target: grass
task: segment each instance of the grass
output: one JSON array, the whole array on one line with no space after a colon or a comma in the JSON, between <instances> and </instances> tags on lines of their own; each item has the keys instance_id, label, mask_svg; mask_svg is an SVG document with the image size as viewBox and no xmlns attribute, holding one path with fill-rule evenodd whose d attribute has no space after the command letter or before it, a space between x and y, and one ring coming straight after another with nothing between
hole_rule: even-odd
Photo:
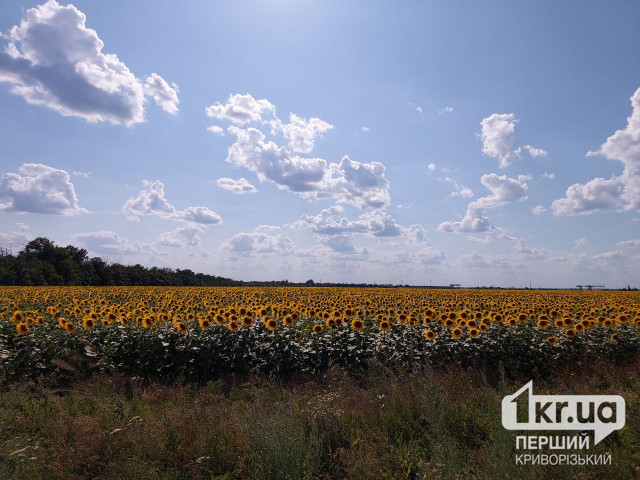
<instances>
[{"instance_id":1,"label":"grass","mask_svg":"<svg viewBox=\"0 0 640 480\"><path fill-rule=\"evenodd\" d=\"M640 359L626 364L571 365L557 369L551 377L534 379L535 393L613 393L622 395L627 401L626 427L606 439L587 453L612 453L611 466L520 467L515 465L515 434L501 427L500 403L503 396L521 387L529 378L504 380L499 373L454 367L402 375L379 366L361 374L334 367L322 375L291 379L229 375L205 384L157 383L134 377L100 375L68 382L17 382L0 393L0 478L103 479L450 479L531 479L542 478L619 479L640 478Z\"/></svg>"}]
</instances>

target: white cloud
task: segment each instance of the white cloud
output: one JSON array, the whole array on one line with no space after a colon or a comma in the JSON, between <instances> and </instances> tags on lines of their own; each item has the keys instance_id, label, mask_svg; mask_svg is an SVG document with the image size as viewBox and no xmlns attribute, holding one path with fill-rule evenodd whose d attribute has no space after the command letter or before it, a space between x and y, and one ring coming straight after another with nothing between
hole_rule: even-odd
<instances>
[{"instance_id":1,"label":"white cloud","mask_svg":"<svg viewBox=\"0 0 640 480\"><path fill-rule=\"evenodd\" d=\"M413 225L406 227L399 225L390 215L380 211L364 212L354 222L341 215L344 210L342 206L336 205L320 211L317 215L304 214L290 226L306 228L313 234L329 236L359 234L376 238L403 237L407 243L419 243L427 241L427 230L420 225Z\"/></svg>"},{"instance_id":2,"label":"white cloud","mask_svg":"<svg viewBox=\"0 0 640 480\"><path fill-rule=\"evenodd\" d=\"M316 136L320 136L325 132L335 127L319 118L313 117L307 120L291 113L289 119L289 123L282 126L284 137L288 140L288 144L292 151L300 153L309 153L313 150L315 143Z\"/></svg>"},{"instance_id":3,"label":"white cloud","mask_svg":"<svg viewBox=\"0 0 640 480\"><path fill-rule=\"evenodd\" d=\"M470 232L481 233L496 228L491 225L487 217L483 216L484 209L498 207L510 203L521 201L526 199L527 184L523 181L492 173L481 176L481 183L490 190L491 194L487 196L479 198L468 204L467 211L464 217L459 221L445 221L438 226L438 230L445 232L472 233Z\"/></svg>"},{"instance_id":4,"label":"white cloud","mask_svg":"<svg viewBox=\"0 0 640 480\"><path fill-rule=\"evenodd\" d=\"M90 178L92 175L92 173L91 172L73 171L72 174L73 176L77 176L86 178Z\"/></svg>"},{"instance_id":5,"label":"white cloud","mask_svg":"<svg viewBox=\"0 0 640 480\"><path fill-rule=\"evenodd\" d=\"M436 165L434 163L430 163L427 168L429 174L434 172L436 169Z\"/></svg>"},{"instance_id":6,"label":"white cloud","mask_svg":"<svg viewBox=\"0 0 640 480\"><path fill-rule=\"evenodd\" d=\"M495 113L481 120L481 132L480 136L483 143L482 152L486 155L500 160L500 167L504 168L510 165L515 158L520 158L523 151L528 151L531 156L546 156L547 152L545 150L528 145L521 146L514 150L513 146L515 135L515 125L517 121L513 113L505 114L499 114Z\"/></svg>"},{"instance_id":7,"label":"white cloud","mask_svg":"<svg viewBox=\"0 0 640 480\"><path fill-rule=\"evenodd\" d=\"M548 156L548 152L543 149L534 147L530 145L525 145L517 148L513 153L520 159L522 151L528 151L532 157Z\"/></svg>"},{"instance_id":8,"label":"white cloud","mask_svg":"<svg viewBox=\"0 0 640 480\"><path fill-rule=\"evenodd\" d=\"M539 215L545 212L546 210L546 208L544 206L540 205L538 205L531 210L534 215Z\"/></svg>"},{"instance_id":9,"label":"white cloud","mask_svg":"<svg viewBox=\"0 0 640 480\"><path fill-rule=\"evenodd\" d=\"M161 254L154 249L152 244L137 242L129 242L125 237L121 237L117 234L111 231L99 231L74 235L75 239L87 247L89 251L101 254L144 255L145 254L156 255Z\"/></svg>"},{"instance_id":10,"label":"white cloud","mask_svg":"<svg viewBox=\"0 0 640 480\"><path fill-rule=\"evenodd\" d=\"M241 194L257 192L256 187L251 184L244 178L240 178L239 180L235 180L227 177L222 177L217 180L217 185L221 188L232 192L237 194Z\"/></svg>"},{"instance_id":11,"label":"white cloud","mask_svg":"<svg viewBox=\"0 0 640 480\"><path fill-rule=\"evenodd\" d=\"M631 240L621 241L617 243L617 246L619 246L627 248L639 248L640 246L640 239L635 239Z\"/></svg>"},{"instance_id":12,"label":"white cloud","mask_svg":"<svg viewBox=\"0 0 640 480\"><path fill-rule=\"evenodd\" d=\"M349 203L361 208L380 208L388 206L390 202L389 191L389 183L384 176L385 168L383 164L378 162L362 163L352 160L345 155L339 163L327 163L324 159L292 156L284 146L278 146L272 141L265 142L265 134L254 128L232 130L237 136L237 140L229 149L226 161L237 167L244 167L255 173L261 182L268 181L276 184L279 188L289 190L308 198L333 198L342 203Z\"/></svg>"},{"instance_id":13,"label":"white cloud","mask_svg":"<svg viewBox=\"0 0 640 480\"><path fill-rule=\"evenodd\" d=\"M200 240L199 234L203 234L204 230L202 226L197 224L185 224L187 225L180 226L169 232L164 233L159 236L156 242L156 244L173 247L184 247L185 245L184 240L188 246L195 246L199 244Z\"/></svg>"},{"instance_id":14,"label":"white cloud","mask_svg":"<svg viewBox=\"0 0 640 480\"><path fill-rule=\"evenodd\" d=\"M416 109L417 112L421 115L423 114L423 110L421 106L417 106Z\"/></svg>"},{"instance_id":15,"label":"white cloud","mask_svg":"<svg viewBox=\"0 0 640 480\"><path fill-rule=\"evenodd\" d=\"M588 243L588 239L585 237L581 237L574 242L574 249L578 249L583 247Z\"/></svg>"},{"instance_id":16,"label":"white cloud","mask_svg":"<svg viewBox=\"0 0 640 480\"><path fill-rule=\"evenodd\" d=\"M622 174L611 179L595 178L584 184L573 184L566 190L566 197L553 201L554 215L585 215L597 211L617 207L623 210L633 210L640 211L640 90L639 87L630 99L632 106L632 113L627 119L627 126L622 130L618 130L605 141L597 151L588 151L587 156L602 155L607 159L621 162L624 168Z\"/></svg>"},{"instance_id":17,"label":"white cloud","mask_svg":"<svg viewBox=\"0 0 640 480\"><path fill-rule=\"evenodd\" d=\"M469 204L465 216L459 221L447 221L443 222L438 226L438 230L445 232L472 233L470 232L480 233L485 232L493 228L490 223L488 218L483 215L483 210L480 208L476 208Z\"/></svg>"},{"instance_id":18,"label":"white cloud","mask_svg":"<svg viewBox=\"0 0 640 480\"><path fill-rule=\"evenodd\" d=\"M452 197L457 197L470 198L474 196L474 193L470 189L465 186L458 185L456 181L449 177L445 177L444 179L447 183L451 183L455 190L449 195Z\"/></svg>"},{"instance_id":19,"label":"white cloud","mask_svg":"<svg viewBox=\"0 0 640 480\"><path fill-rule=\"evenodd\" d=\"M500 176L494 173L486 174L481 177L481 183L492 192L490 195L485 197L479 198L473 202L473 206L479 208L492 208L527 199L526 192L528 185L523 181L506 177L506 175Z\"/></svg>"},{"instance_id":20,"label":"white cloud","mask_svg":"<svg viewBox=\"0 0 640 480\"><path fill-rule=\"evenodd\" d=\"M16 227L13 231L9 232L8 231L0 232L0 245L5 246L22 248L23 246L34 238L29 231L29 226L23 223L17 223Z\"/></svg>"},{"instance_id":21,"label":"white cloud","mask_svg":"<svg viewBox=\"0 0 640 480\"><path fill-rule=\"evenodd\" d=\"M355 246L353 244L351 237L348 235L333 235L335 236L324 237L321 239L321 243L329 248L332 252L347 253L356 252Z\"/></svg>"},{"instance_id":22,"label":"white cloud","mask_svg":"<svg viewBox=\"0 0 640 480\"><path fill-rule=\"evenodd\" d=\"M552 203L553 214L560 216L586 215L598 210L608 209L617 205L621 197L621 187L619 182L615 179L595 178L585 184L576 184L572 185L567 189L565 198L555 200Z\"/></svg>"},{"instance_id":23,"label":"white cloud","mask_svg":"<svg viewBox=\"0 0 640 480\"><path fill-rule=\"evenodd\" d=\"M370 128L366 126L362 126L361 129L362 132L369 132L370 130Z\"/></svg>"},{"instance_id":24,"label":"white cloud","mask_svg":"<svg viewBox=\"0 0 640 480\"><path fill-rule=\"evenodd\" d=\"M212 125L208 127L207 126L207 130L215 134L217 134L223 136L224 136L224 129L221 127L217 125Z\"/></svg>"},{"instance_id":25,"label":"white cloud","mask_svg":"<svg viewBox=\"0 0 640 480\"><path fill-rule=\"evenodd\" d=\"M441 108L438 113L440 114L452 112L454 110L453 107L448 106L444 106L446 107Z\"/></svg>"},{"instance_id":26,"label":"white cloud","mask_svg":"<svg viewBox=\"0 0 640 480\"><path fill-rule=\"evenodd\" d=\"M555 177L555 173L550 173L544 172L541 177L541 178L546 179L554 179Z\"/></svg>"},{"instance_id":27,"label":"white cloud","mask_svg":"<svg viewBox=\"0 0 640 480\"><path fill-rule=\"evenodd\" d=\"M165 199L164 184L159 181L152 182L145 180L143 182L143 188L136 197L129 198L122 207L122 210L129 220L137 221L143 216L158 216L162 218L201 224L218 224L222 222L222 218L216 213L206 207L199 206L189 207L183 210L178 210Z\"/></svg>"},{"instance_id":28,"label":"white cloud","mask_svg":"<svg viewBox=\"0 0 640 480\"><path fill-rule=\"evenodd\" d=\"M294 251L294 245L292 240L284 234L272 235L256 232L243 232L235 235L223 242L222 247L223 250L236 255L248 256L254 254L268 254L291 255Z\"/></svg>"},{"instance_id":29,"label":"white cloud","mask_svg":"<svg viewBox=\"0 0 640 480\"><path fill-rule=\"evenodd\" d=\"M175 114L179 111L178 87L175 83L169 84L161 77L155 73L153 73L147 77L144 87L144 91L145 95L152 97L157 105L161 107L166 113Z\"/></svg>"},{"instance_id":30,"label":"white cloud","mask_svg":"<svg viewBox=\"0 0 640 480\"><path fill-rule=\"evenodd\" d=\"M129 126L144 121L144 109L145 95L151 95L164 110L173 113L177 110L177 87L171 87L155 73L148 77L146 87L115 54L106 54L102 52L104 44L95 31L85 26L86 16L73 5L62 6L54 0L48 2L35 8L29 9L19 25L13 26L5 36L9 41L4 51L0 50L0 81L12 84L11 93L22 96L28 103L47 106L65 116L77 116L92 122L109 120L112 124Z\"/></svg>"},{"instance_id":31,"label":"white cloud","mask_svg":"<svg viewBox=\"0 0 640 480\"><path fill-rule=\"evenodd\" d=\"M24 164L19 168L18 173L5 173L0 179L0 201L8 199L7 203L0 203L0 211L11 212L22 212L70 215L88 212L78 206L78 201L73 184L71 183L69 174L65 171L41 164Z\"/></svg>"},{"instance_id":32,"label":"white cloud","mask_svg":"<svg viewBox=\"0 0 640 480\"><path fill-rule=\"evenodd\" d=\"M218 102L206 108L206 113L208 117L219 119L225 119L236 125L244 125L251 122L257 122L266 123L265 117L275 117L275 106L266 99L256 100L251 94L236 94L230 95L225 105Z\"/></svg>"}]
</instances>

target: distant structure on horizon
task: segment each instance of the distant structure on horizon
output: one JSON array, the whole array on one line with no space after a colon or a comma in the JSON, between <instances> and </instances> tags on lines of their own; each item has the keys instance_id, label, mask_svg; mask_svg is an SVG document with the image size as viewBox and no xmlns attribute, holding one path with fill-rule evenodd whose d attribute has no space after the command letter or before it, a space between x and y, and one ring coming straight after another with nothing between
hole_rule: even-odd
<instances>
[{"instance_id":1,"label":"distant structure on horizon","mask_svg":"<svg viewBox=\"0 0 640 480\"><path fill-rule=\"evenodd\" d=\"M586 289L587 290L600 289L598 288L604 289L605 287L601 285L576 285L576 289L577 288L580 290Z\"/></svg>"}]
</instances>

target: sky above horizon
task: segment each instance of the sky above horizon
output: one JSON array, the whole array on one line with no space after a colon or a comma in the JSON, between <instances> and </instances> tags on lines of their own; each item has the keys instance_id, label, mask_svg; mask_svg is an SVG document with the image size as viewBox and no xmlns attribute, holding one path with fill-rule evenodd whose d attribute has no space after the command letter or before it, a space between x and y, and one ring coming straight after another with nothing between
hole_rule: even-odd
<instances>
[{"instance_id":1,"label":"sky above horizon","mask_svg":"<svg viewBox=\"0 0 640 480\"><path fill-rule=\"evenodd\" d=\"M88 1L35 3L5 0L0 5L0 241L16 250L37 235L88 249L90 255L127 264L181 268L239 279L410 284L572 287L578 284L640 287L640 22L640 3L632 1L592 2L434 1L424 2L248 0L173 2Z\"/></svg>"}]
</instances>

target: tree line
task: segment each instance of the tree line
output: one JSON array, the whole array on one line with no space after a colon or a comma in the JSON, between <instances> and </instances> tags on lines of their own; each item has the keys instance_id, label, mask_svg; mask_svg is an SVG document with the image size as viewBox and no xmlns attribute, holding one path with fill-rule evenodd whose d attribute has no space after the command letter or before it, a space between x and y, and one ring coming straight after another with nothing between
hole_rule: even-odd
<instances>
[{"instance_id":1,"label":"tree line","mask_svg":"<svg viewBox=\"0 0 640 480\"><path fill-rule=\"evenodd\" d=\"M110 263L99 257L89 257L87 250L70 245L63 247L44 237L38 237L26 244L22 251L16 254L6 247L0 247L0 285L43 286L73 285L80 286L229 286L242 285L243 282L223 277L194 272L188 269L176 269L152 267L148 268L141 265L124 265L116 263Z\"/></svg>"}]
</instances>

